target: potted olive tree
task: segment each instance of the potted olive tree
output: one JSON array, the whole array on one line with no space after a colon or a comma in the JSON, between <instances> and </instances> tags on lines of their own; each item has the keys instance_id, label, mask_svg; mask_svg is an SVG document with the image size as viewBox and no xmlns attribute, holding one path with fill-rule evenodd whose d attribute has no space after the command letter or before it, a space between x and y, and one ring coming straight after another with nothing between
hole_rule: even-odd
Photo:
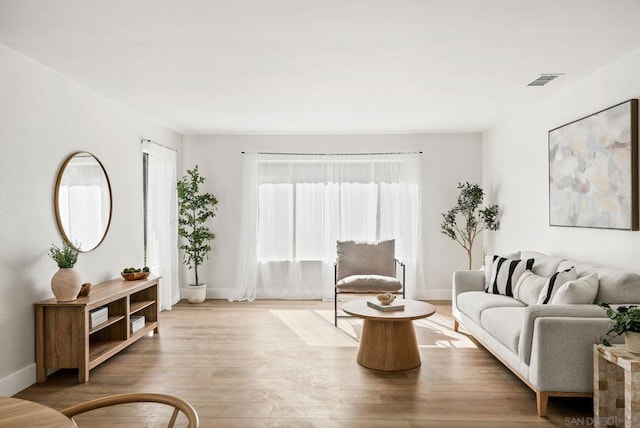
<instances>
[{"instance_id":1,"label":"potted olive tree","mask_svg":"<svg viewBox=\"0 0 640 428\"><path fill-rule=\"evenodd\" d=\"M178 235L186 241L180 247L184 254L184 263L188 266L189 270L193 269L195 274L195 284L187 284L187 298L190 303L202 303L206 297L206 284L200 282L198 274L198 267L208 258L208 254L211 250L210 242L216 237L206 224L208 220L216 216L218 199L210 193L201 193L200 186L206 179L200 175L197 164L192 170L187 170L187 175L178 181L177 186L179 215L178 220Z\"/></svg>"},{"instance_id":2,"label":"potted olive tree","mask_svg":"<svg viewBox=\"0 0 640 428\"><path fill-rule=\"evenodd\" d=\"M441 232L459 244L466 250L468 257L468 268L472 270L472 250L475 239L485 229L493 231L499 229L499 220L498 222L499 209L497 204L493 204L481 209L480 208L484 198L484 190L477 184L458 183L459 194L456 205L447 212L442 214L443 220L441 224Z\"/></svg>"}]
</instances>

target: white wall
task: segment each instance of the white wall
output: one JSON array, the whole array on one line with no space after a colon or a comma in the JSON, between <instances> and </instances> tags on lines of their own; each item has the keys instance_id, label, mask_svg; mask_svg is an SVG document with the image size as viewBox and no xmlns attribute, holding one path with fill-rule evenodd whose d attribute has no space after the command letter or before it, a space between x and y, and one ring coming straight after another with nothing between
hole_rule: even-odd
<instances>
[{"instance_id":1,"label":"white wall","mask_svg":"<svg viewBox=\"0 0 640 428\"><path fill-rule=\"evenodd\" d=\"M183 171L199 163L201 172L207 179L204 190L213 193L219 200L219 212L212 224L216 237L210 259L204 267L202 277L208 284L208 298L225 298L230 296L235 278L240 233L241 173L242 151L285 152L321 152L326 153L409 151L423 151L423 247L425 283L419 285L416 298L450 299L451 272L467 267L466 252L453 241L440 233L441 213L454 205L458 194L457 183L467 181L480 183L482 175L481 157L482 153L481 135L477 134L453 134L447 135L249 135L183 137ZM480 240L476 247L476 268L481 263L482 245ZM183 284L193 281L192 272L183 270Z\"/></svg>"},{"instance_id":2,"label":"white wall","mask_svg":"<svg viewBox=\"0 0 640 428\"><path fill-rule=\"evenodd\" d=\"M640 272L640 232L581 228L550 227L548 213L548 131L562 125L632 98L640 98L640 49L611 64L531 108L485 133L484 137L483 170L483 183L491 198L499 203L504 210L501 220L501 230L488 236L486 240L487 245L498 253L521 249L535 249L548 253L587 262L593 262Z\"/></svg>"},{"instance_id":3,"label":"white wall","mask_svg":"<svg viewBox=\"0 0 640 428\"><path fill-rule=\"evenodd\" d=\"M113 215L110 230L103 244L92 252L81 254L76 266L84 282L95 283L117 277L123 266L143 264L140 139L147 138L179 149L182 137L151 120L138 116L119 105L0 44L0 144L2 148L0 159L0 194L2 199L0 211L0 344L0 395L11 395L35 382L34 319L33 302L52 297L49 280L58 268L46 254L51 243L60 244L61 238L56 225L53 204L54 183L61 163L71 152L79 150L90 151L102 161L110 178L113 194Z\"/></svg>"}]
</instances>

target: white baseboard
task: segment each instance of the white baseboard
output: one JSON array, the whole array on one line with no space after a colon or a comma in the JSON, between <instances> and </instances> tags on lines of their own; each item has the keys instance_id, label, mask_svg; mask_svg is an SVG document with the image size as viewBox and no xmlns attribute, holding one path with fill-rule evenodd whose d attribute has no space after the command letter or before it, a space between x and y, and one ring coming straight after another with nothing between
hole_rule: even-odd
<instances>
[{"instance_id":1,"label":"white baseboard","mask_svg":"<svg viewBox=\"0 0 640 428\"><path fill-rule=\"evenodd\" d=\"M230 298L233 294L234 290L232 289L226 289L214 288L216 289L207 288L206 293L206 299L226 299ZM180 299L187 299L187 292L186 288L180 288Z\"/></svg>"},{"instance_id":2,"label":"white baseboard","mask_svg":"<svg viewBox=\"0 0 640 428\"><path fill-rule=\"evenodd\" d=\"M36 383L36 365L33 363L24 368L17 371L7 376L0 380L0 396L11 396Z\"/></svg>"},{"instance_id":3,"label":"white baseboard","mask_svg":"<svg viewBox=\"0 0 640 428\"><path fill-rule=\"evenodd\" d=\"M424 291L418 295L412 296L412 298L419 300L451 300L451 291L450 287L445 289L432 289ZM234 289L224 289L216 288L214 289L208 288L206 292L206 299L228 299L233 295ZM187 290L184 288L180 288L180 299L187 299Z\"/></svg>"},{"instance_id":4,"label":"white baseboard","mask_svg":"<svg viewBox=\"0 0 640 428\"><path fill-rule=\"evenodd\" d=\"M416 299L421 300L451 300L451 294L452 292L450 288L444 289L434 289L426 290L418 296L415 296Z\"/></svg>"}]
</instances>

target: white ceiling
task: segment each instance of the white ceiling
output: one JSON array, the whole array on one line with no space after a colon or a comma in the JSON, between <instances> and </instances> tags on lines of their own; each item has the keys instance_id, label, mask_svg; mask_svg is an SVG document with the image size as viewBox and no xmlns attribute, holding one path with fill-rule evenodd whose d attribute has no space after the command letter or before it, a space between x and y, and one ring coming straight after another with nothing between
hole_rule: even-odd
<instances>
[{"instance_id":1,"label":"white ceiling","mask_svg":"<svg viewBox=\"0 0 640 428\"><path fill-rule=\"evenodd\" d=\"M175 130L187 134L240 133L373 133L416 132L480 132L640 47L640 0L623 0L241 0L0 0L0 42L119 102L151 116ZM527 83L542 73L566 73L545 87L526 87Z\"/></svg>"}]
</instances>

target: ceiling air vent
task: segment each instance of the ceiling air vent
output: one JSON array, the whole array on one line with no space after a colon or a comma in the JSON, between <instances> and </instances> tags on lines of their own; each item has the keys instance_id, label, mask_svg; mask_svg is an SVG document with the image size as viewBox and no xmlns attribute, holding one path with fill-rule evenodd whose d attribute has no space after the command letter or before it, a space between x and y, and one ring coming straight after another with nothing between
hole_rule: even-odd
<instances>
[{"instance_id":1,"label":"ceiling air vent","mask_svg":"<svg viewBox=\"0 0 640 428\"><path fill-rule=\"evenodd\" d=\"M543 86L562 75L564 75L561 73L551 73L547 74L542 74L537 78L531 82L526 85L528 86Z\"/></svg>"}]
</instances>

